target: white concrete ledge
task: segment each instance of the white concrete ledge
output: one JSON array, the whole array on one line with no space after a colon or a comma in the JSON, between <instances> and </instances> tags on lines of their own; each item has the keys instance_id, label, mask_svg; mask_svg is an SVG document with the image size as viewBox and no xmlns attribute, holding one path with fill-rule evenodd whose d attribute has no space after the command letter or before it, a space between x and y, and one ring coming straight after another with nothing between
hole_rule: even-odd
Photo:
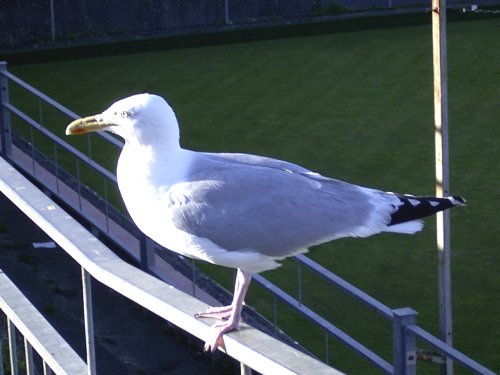
<instances>
[{"instance_id":1,"label":"white concrete ledge","mask_svg":"<svg viewBox=\"0 0 500 375\"><path fill-rule=\"evenodd\" d=\"M211 321L194 319L194 314L207 308L207 305L192 297L124 262L74 219L32 184L3 159L0 158L0 190L4 194L74 259L95 278L104 284L202 340L209 338ZM341 374L340 372L243 323L239 330L224 336L227 354L251 368L263 374Z\"/></svg>"}]
</instances>

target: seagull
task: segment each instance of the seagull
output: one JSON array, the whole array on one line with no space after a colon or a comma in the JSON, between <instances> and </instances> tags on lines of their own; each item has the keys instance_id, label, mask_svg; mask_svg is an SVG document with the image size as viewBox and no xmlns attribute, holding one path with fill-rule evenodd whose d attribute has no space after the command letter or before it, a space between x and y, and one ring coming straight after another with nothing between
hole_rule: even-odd
<instances>
[{"instance_id":1,"label":"seagull","mask_svg":"<svg viewBox=\"0 0 500 375\"><path fill-rule=\"evenodd\" d=\"M274 269L280 265L279 260L307 251L309 247L345 237L365 237L384 232L414 234L423 228L421 218L466 202L461 196L439 197L420 197L391 193L356 185L326 177L295 164L267 157L240 153L212 153L192 151L181 147L179 125L173 110L162 97L150 94L139 94L117 101L100 114L75 120L67 126L66 135L75 135L98 131L107 131L122 137L125 142L117 163L117 179L120 192L127 209L139 229L162 246L181 255L237 269L233 301L230 306L214 307L195 315L199 318L217 318L204 349L214 351L219 347L224 347L223 335L238 328L245 296L253 274Z\"/></svg>"}]
</instances>

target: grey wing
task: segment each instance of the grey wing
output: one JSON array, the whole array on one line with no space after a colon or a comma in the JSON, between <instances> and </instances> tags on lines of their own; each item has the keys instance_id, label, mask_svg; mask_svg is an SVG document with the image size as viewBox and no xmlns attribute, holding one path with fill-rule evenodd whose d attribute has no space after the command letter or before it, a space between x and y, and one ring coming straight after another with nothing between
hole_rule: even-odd
<instances>
[{"instance_id":1,"label":"grey wing","mask_svg":"<svg viewBox=\"0 0 500 375\"><path fill-rule=\"evenodd\" d=\"M382 231L390 219L390 204L381 212L372 201L371 190L324 177L319 182L305 175L277 169L253 165L239 165L231 163L215 163L215 168L203 168L193 174L184 191L188 199L184 203L173 207L176 226L180 229L196 236L207 238L216 244L228 250L243 250L256 251L274 257L284 257L313 245L346 236L364 236ZM380 211L379 218L373 220L373 212Z\"/></svg>"},{"instance_id":2,"label":"grey wing","mask_svg":"<svg viewBox=\"0 0 500 375\"><path fill-rule=\"evenodd\" d=\"M206 157L215 161L218 160L222 160L227 163L246 164L282 170L300 174L310 174L319 175L299 165L277 159L257 155L240 153L203 153Z\"/></svg>"}]
</instances>

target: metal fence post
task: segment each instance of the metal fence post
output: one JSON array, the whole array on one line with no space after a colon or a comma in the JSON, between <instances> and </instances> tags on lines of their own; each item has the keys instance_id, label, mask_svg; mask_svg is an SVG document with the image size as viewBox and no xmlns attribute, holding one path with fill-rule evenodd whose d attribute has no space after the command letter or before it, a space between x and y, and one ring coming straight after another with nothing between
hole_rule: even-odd
<instances>
[{"instance_id":1,"label":"metal fence post","mask_svg":"<svg viewBox=\"0 0 500 375\"><path fill-rule=\"evenodd\" d=\"M1 153L4 158L8 159L11 154L11 150L12 140L11 133L10 112L5 108L5 104L9 103L8 82L8 78L2 73L7 72L7 62L0 61L0 125L0 148Z\"/></svg>"},{"instance_id":2,"label":"metal fence post","mask_svg":"<svg viewBox=\"0 0 500 375\"><path fill-rule=\"evenodd\" d=\"M2 320L0 320L0 375L4 375L4 363L3 357L4 337L4 330L3 321L3 317L2 315ZM6 317L6 320L8 320L8 317Z\"/></svg>"},{"instance_id":3,"label":"metal fence post","mask_svg":"<svg viewBox=\"0 0 500 375\"><path fill-rule=\"evenodd\" d=\"M147 272L151 272L154 267L155 263L155 253L153 241L148 237L144 234L141 233L140 240L140 259L141 269Z\"/></svg>"},{"instance_id":4,"label":"metal fence post","mask_svg":"<svg viewBox=\"0 0 500 375\"><path fill-rule=\"evenodd\" d=\"M83 300L85 329L86 343L88 375L96 375L95 347L93 315L92 293L91 290L91 276L82 266L81 270L82 274Z\"/></svg>"},{"instance_id":5,"label":"metal fence post","mask_svg":"<svg viewBox=\"0 0 500 375\"><path fill-rule=\"evenodd\" d=\"M444 197L449 195L449 149L448 130L449 126L448 105L448 83L447 44L446 17L446 0L432 0L432 27L433 61L434 111L435 159L436 196ZM451 248L451 228L449 212L445 211L436 214L436 233L438 269L439 315L439 321L441 337L451 347L453 343L452 309ZM453 375L453 362L447 358L443 366L442 374Z\"/></svg>"},{"instance_id":6,"label":"metal fence post","mask_svg":"<svg viewBox=\"0 0 500 375\"><path fill-rule=\"evenodd\" d=\"M18 375L19 371L18 372L18 367L17 344L17 330L14 324L11 320L7 318L8 336L9 343L10 365L11 375Z\"/></svg>"},{"instance_id":7,"label":"metal fence post","mask_svg":"<svg viewBox=\"0 0 500 375\"><path fill-rule=\"evenodd\" d=\"M225 26L227 26L231 24L232 23L230 18L229 9L229 0L224 0L224 14Z\"/></svg>"},{"instance_id":8,"label":"metal fence post","mask_svg":"<svg viewBox=\"0 0 500 375\"><path fill-rule=\"evenodd\" d=\"M252 375L252 369L244 364L245 363L240 362L240 375Z\"/></svg>"},{"instance_id":9,"label":"metal fence post","mask_svg":"<svg viewBox=\"0 0 500 375\"><path fill-rule=\"evenodd\" d=\"M24 339L25 352L26 370L26 374L29 375L34 375L35 371L34 366L33 354L33 350L31 345L25 337Z\"/></svg>"},{"instance_id":10,"label":"metal fence post","mask_svg":"<svg viewBox=\"0 0 500 375\"><path fill-rule=\"evenodd\" d=\"M50 22L51 40L54 42L56 39L55 17L55 7L54 0L50 0Z\"/></svg>"},{"instance_id":11,"label":"metal fence post","mask_svg":"<svg viewBox=\"0 0 500 375\"><path fill-rule=\"evenodd\" d=\"M51 369L45 361L43 363L43 374L46 375L52 375L52 371Z\"/></svg>"},{"instance_id":12,"label":"metal fence post","mask_svg":"<svg viewBox=\"0 0 500 375\"><path fill-rule=\"evenodd\" d=\"M416 340L414 335L406 332L405 326L415 324L415 320L417 313L416 311L410 308L401 308L399 309L393 310L393 350L394 374L403 375L416 375Z\"/></svg>"}]
</instances>

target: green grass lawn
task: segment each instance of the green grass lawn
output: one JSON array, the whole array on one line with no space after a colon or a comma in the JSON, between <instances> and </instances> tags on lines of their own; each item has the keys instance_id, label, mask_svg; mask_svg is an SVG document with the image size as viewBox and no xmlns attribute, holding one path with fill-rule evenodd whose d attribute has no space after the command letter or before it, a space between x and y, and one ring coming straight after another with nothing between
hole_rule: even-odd
<instances>
[{"instance_id":1,"label":"green grass lawn","mask_svg":"<svg viewBox=\"0 0 500 375\"><path fill-rule=\"evenodd\" d=\"M139 92L157 93L168 99L180 121L183 146L198 150L254 153L289 160L326 175L359 184L397 192L428 195L434 193L434 143L431 26L371 30L320 36L165 51L13 67L11 71L76 112L85 116L99 112L117 99ZM499 125L500 51L495 46L500 36L497 19L448 24L448 39L451 192L467 197L469 206L452 211L452 262L454 331L456 347L495 371L500 371L500 299L499 244L500 170ZM436 334L438 325L437 270L434 218L426 219L426 230L414 236L382 235L366 239L345 239L315 248L309 253L312 258L391 307L410 306L419 312L417 323ZM304 271L304 302L390 360L391 356L390 324L346 298ZM280 327L319 356L324 357L324 333L307 325L305 321L278 304ZM329 360L334 366L353 374L373 373L373 369L330 339ZM296 264L287 260L282 269L264 274L284 289L296 293ZM272 300L254 285L246 301L271 318ZM198 265L226 287L232 288L233 271L210 265ZM46 123L63 135L66 122L49 118ZM418 364L428 374L439 373L438 366ZM111 167L116 156L104 154L102 159Z\"/></svg>"}]
</instances>

